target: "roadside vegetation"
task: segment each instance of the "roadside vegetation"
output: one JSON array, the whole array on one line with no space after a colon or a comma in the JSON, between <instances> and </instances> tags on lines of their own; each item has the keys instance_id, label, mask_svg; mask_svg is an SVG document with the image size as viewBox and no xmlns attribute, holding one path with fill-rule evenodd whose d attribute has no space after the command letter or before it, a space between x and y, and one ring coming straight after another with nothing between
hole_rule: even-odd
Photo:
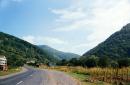
<instances>
[{"instance_id":1,"label":"roadside vegetation","mask_svg":"<svg viewBox=\"0 0 130 85\"><path fill-rule=\"evenodd\" d=\"M92 82L86 81L87 78L88 80L90 76L88 75L76 73L69 72L71 73L68 73L69 75L75 78L81 82L81 85L113 85L105 82L100 81L94 82Z\"/></svg>"},{"instance_id":2,"label":"roadside vegetation","mask_svg":"<svg viewBox=\"0 0 130 85\"><path fill-rule=\"evenodd\" d=\"M6 71L0 71L0 76L3 76L8 75L14 73L20 72L22 69L21 67L12 67L14 68L10 68Z\"/></svg>"},{"instance_id":3,"label":"roadside vegetation","mask_svg":"<svg viewBox=\"0 0 130 85\"><path fill-rule=\"evenodd\" d=\"M130 68L116 68L118 69L110 68L97 68L99 67L92 68L76 67L61 66L53 67L41 66L41 68L51 69L52 70L56 70L60 71L65 72L70 75L79 80L80 82L81 80L82 85L130 85Z\"/></svg>"},{"instance_id":4,"label":"roadside vegetation","mask_svg":"<svg viewBox=\"0 0 130 85\"><path fill-rule=\"evenodd\" d=\"M61 71L66 72L79 80L84 84L82 85L130 85L130 58L124 58L112 59L109 57L98 57L94 55L90 55L92 56L88 56L86 57L84 56L78 59L77 58L73 58L70 60L66 60L64 59L58 62L57 61L57 66L50 67L46 66L42 66L41 68L45 68L55 70L57 70Z\"/></svg>"}]
</instances>

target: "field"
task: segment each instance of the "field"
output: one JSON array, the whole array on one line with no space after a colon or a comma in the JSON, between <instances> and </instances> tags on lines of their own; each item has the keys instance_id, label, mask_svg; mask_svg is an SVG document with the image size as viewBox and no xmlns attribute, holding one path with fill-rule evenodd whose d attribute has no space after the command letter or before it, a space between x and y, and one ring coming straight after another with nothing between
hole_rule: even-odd
<instances>
[{"instance_id":1,"label":"field","mask_svg":"<svg viewBox=\"0 0 130 85\"><path fill-rule=\"evenodd\" d=\"M66 72L70 75L81 81L83 85L130 85L130 68L120 68L122 69L116 68L117 69L109 68L91 68L75 67L69 67L65 66L57 67L48 67L42 66L44 67L40 67L43 68L55 70L57 70L61 71Z\"/></svg>"}]
</instances>

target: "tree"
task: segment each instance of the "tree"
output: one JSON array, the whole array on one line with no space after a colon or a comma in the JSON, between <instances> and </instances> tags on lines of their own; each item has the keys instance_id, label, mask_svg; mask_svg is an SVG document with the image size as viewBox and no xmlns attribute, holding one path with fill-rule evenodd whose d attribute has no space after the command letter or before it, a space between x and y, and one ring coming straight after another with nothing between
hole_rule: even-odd
<instances>
[{"instance_id":1,"label":"tree","mask_svg":"<svg viewBox=\"0 0 130 85\"><path fill-rule=\"evenodd\" d=\"M110 63L112 68L118 68L119 67L118 62L113 60L114 61L110 61L112 62Z\"/></svg>"},{"instance_id":2,"label":"tree","mask_svg":"<svg viewBox=\"0 0 130 85\"><path fill-rule=\"evenodd\" d=\"M60 60L62 61L57 62L57 65L62 66L64 66L68 64L68 61L65 59Z\"/></svg>"},{"instance_id":3,"label":"tree","mask_svg":"<svg viewBox=\"0 0 130 85\"><path fill-rule=\"evenodd\" d=\"M17 55L12 55L12 56L8 58L8 65L12 66L13 67L23 66L26 61L20 56L19 55L15 56Z\"/></svg>"},{"instance_id":4,"label":"tree","mask_svg":"<svg viewBox=\"0 0 130 85\"><path fill-rule=\"evenodd\" d=\"M97 57L93 55L89 57L88 57L85 62L85 65L90 68L91 67L96 67L98 64L98 57Z\"/></svg>"},{"instance_id":5,"label":"tree","mask_svg":"<svg viewBox=\"0 0 130 85\"><path fill-rule=\"evenodd\" d=\"M107 57L100 57L98 63L99 66L103 68L108 67L110 63L109 62L109 58Z\"/></svg>"},{"instance_id":6,"label":"tree","mask_svg":"<svg viewBox=\"0 0 130 85\"><path fill-rule=\"evenodd\" d=\"M79 60L77 58L73 58L69 61L69 65L72 66L78 66L79 64Z\"/></svg>"}]
</instances>

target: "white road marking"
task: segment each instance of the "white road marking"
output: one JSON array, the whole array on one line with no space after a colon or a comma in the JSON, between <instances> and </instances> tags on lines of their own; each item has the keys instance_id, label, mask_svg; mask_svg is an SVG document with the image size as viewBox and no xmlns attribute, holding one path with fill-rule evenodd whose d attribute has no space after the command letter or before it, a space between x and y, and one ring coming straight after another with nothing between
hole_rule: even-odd
<instances>
[{"instance_id":1,"label":"white road marking","mask_svg":"<svg viewBox=\"0 0 130 85\"><path fill-rule=\"evenodd\" d=\"M34 75L29 75L32 76Z\"/></svg>"},{"instance_id":2,"label":"white road marking","mask_svg":"<svg viewBox=\"0 0 130 85\"><path fill-rule=\"evenodd\" d=\"M15 85L18 85L24 82L22 81L19 82Z\"/></svg>"}]
</instances>

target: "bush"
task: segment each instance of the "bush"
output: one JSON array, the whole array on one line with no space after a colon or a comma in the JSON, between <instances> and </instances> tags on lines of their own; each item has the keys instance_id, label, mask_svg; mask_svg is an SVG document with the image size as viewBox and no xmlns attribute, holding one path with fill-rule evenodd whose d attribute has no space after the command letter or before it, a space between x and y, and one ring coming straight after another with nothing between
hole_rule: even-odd
<instances>
[{"instance_id":1,"label":"bush","mask_svg":"<svg viewBox=\"0 0 130 85\"><path fill-rule=\"evenodd\" d=\"M130 66L130 59L129 58L125 58L123 59L119 59L118 62L120 68L125 67L126 67Z\"/></svg>"},{"instance_id":2,"label":"bush","mask_svg":"<svg viewBox=\"0 0 130 85\"><path fill-rule=\"evenodd\" d=\"M89 57L88 57L84 63L85 66L89 67L89 68L98 66L98 58L95 56L91 56Z\"/></svg>"},{"instance_id":3,"label":"bush","mask_svg":"<svg viewBox=\"0 0 130 85\"><path fill-rule=\"evenodd\" d=\"M69 62L69 66L78 66L80 63L80 61L76 58L72 58Z\"/></svg>"}]
</instances>

